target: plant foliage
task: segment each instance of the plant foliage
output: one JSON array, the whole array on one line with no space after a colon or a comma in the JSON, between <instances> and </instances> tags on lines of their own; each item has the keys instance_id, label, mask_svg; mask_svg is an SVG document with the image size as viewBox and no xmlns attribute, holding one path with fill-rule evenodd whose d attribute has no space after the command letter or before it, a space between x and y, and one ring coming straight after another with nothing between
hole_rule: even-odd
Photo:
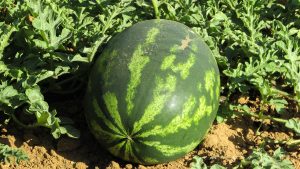
<instances>
[{"instance_id":1,"label":"plant foliage","mask_svg":"<svg viewBox=\"0 0 300 169\"><path fill-rule=\"evenodd\" d=\"M0 143L0 161L5 162L10 162L14 161L18 163L22 160L27 160L29 159L27 155L20 149L12 148L7 145Z\"/></svg>"},{"instance_id":2,"label":"plant foliage","mask_svg":"<svg viewBox=\"0 0 300 169\"><path fill-rule=\"evenodd\" d=\"M294 167L291 161L284 159L285 153L285 151L281 148L279 148L274 151L272 156L267 153L263 148L257 148L245 159L239 164L231 168L238 169L243 168L264 169L294 169ZM198 156L193 157L193 161L190 165L191 169L224 169L226 168L220 165L216 164L215 164L211 166L210 167L205 164L203 158L202 158Z\"/></svg>"}]
</instances>

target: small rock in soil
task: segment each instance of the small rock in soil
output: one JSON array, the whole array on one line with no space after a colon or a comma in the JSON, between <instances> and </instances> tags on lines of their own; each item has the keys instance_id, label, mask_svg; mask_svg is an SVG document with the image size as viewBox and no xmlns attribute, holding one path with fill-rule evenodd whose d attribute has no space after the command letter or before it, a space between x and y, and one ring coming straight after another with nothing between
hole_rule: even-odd
<instances>
[{"instance_id":1,"label":"small rock in soil","mask_svg":"<svg viewBox=\"0 0 300 169\"><path fill-rule=\"evenodd\" d=\"M128 169L132 169L133 168L132 164L126 164L125 168Z\"/></svg>"},{"instance_id":2,"label":"small rock in soil","mask_svg":"<svg viewBox=\"0 0 300 169\"><path fill-rule=\"evenodd\" d=\"M243 104L245 104L249 102L249 97L245 97L243 96L238 99L238 103Z\"/></svg>"},{"instance_id":3,"label":"small rock in soil","mask_svg":"<svg viewBox=\"0 0 300 169\"><path fill-rule=\"evenodd\" d=\"M120 165L116 162L115 161L111 161L110 165L106 168L109 169L120 169Z\"/></svg>"},{"instance_id":4,"label":"small rock in soil","mask_svg":"<svg viewBox=\"0 0 300 169\"><path fill-rule=\"evenodd\" d=\"M146 167L142 165L140 165L139 164L138 169L146 169Z\"/></svg>"},{"instance_id":5,"label":"small rock in soil","mask_svg":"<svg viewBox=\"0 0 300 169\"><path fill-rule=\"evenodd\" d=\"M51 148L50 153L51 156L56 156L58 154L53 150Z\"/></svg>"},{"instance_id":6,"label":"small rock in soil","mask_svg":"<svg viewBox=\"0 0 300 169\"><path fill-rule=\"evenodd\" d=\"M1 131L2 134L6 134L7 133L7 129L6 128L2 128Z\"/></svg>"},{"instance_id":7,"label":"small rock in soil","mask_svg":"<svg viewBox=\"0 0 300 169\"><path fill-rule=\"evenodd\" d=\"M85 163L81 162L77 162L75 165L75 169L87 169L88 167Z\"/></svg>"},{"instance_id":8,"label":"small rock in soil","mask_svg":"<svg viewBox=\"0 0 300 169\"><path fill-rule=\"evenodd\" d=\"M64 137L60 139L57 144L57 151L62 152L67 151L71 151L77 149L80 145L80 140L78 139L66 138Z\"/></svg>"}]
</instances>

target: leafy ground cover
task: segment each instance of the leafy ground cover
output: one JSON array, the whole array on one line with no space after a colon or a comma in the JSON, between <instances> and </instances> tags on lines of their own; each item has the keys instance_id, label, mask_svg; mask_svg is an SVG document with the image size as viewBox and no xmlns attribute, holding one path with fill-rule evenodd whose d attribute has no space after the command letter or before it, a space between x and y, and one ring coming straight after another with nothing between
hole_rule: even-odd
<instances>
[{"instance_id":1,"label":"leafy ground cover","mask_svg":"<svg viewBox=\"0 0 300 169\"><path fill-rule=\"evenodd\" d=\"M37 137L41 135L49 140L53 138L52 145L46 146L47 150L57 149L56 143L67 137L76 138L80 137L81 142L86 141L93 142L88 135L84 120L81 103L85 90L89 69L110 38L119 32L139 21L156 18L170 19L183 23L190 27L204 39L213 52L217 60L221 74L222 89L219 113L214 126L209 136L224 132L217 127L226 124L231 134L223 136L229 140L227 147L231 144L246 151L233 159L225 159L215 156L219 150L226 158L226 152L222 146L209 145L204 143L191 155L184 158L181 167L193 165L197 167L216 163L230 167L236 166L241 162L246 166L265 168L271 164L288 168L299 165L300 121L300 0L218 0L199 1L193 0L155 0L151 1L141 0L118 0L114 1L102 0L78 0L74 1L66 0L26 0L22 1L10 0L0 1L0 127L8 132L1 131L2 138L12 138L26 140L28 135L21 132L30 131ZM16 149L0 144L0 159L7 160L13 155L18 160L27 159L25 155ZM72 103L68 110L62 109L59 105L67 100ZM33 144L31 150L27 151L31 156L37 145ZM18 145L13 144L9 145L23 148L27 143ZM196 156L193 161L190 157L199 154L201 158ZM103 159L107 161L115 159L110 157ZM243 122L250 125L236 125ZM126 166L123 162L119 162L121 166ZM89 163L97 166L97 162ZM217 128L219 132L213 133Z\"/></svg>"}]
</instances>

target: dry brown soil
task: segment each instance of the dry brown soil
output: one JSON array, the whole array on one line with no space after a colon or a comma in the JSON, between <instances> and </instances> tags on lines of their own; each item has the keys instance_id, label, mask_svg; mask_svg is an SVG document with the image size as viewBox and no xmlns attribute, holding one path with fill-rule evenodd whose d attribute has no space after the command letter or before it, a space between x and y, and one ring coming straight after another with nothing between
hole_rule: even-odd
<instances>
[{"instance_id":1,"label":"dry brown soil","mask_svg":"<svg viewBox=\"0 0 300 169\"><path fill-rule=\"evenodd\" d=\"M188 168L192 160L193 156L198 155L204 158L207 164L220 164L230 168L236 164L242 159L248 156L256 146L262 142L262 137L276 138L278 140L284 140L289 138L289 133L274 130L269 132L261 131L260 136L255 134L257 122L245 117L241 117L224 123L214 124L209 133L200 145L195 150L184 157L175 161L169 163L152 166L145 166L129 163L113 157L99 146L90 133L86 130L82 130L82 137L79 139L72 139L65 137L55 140L45 132L37 131L27 131L23 133L23 130L13 129L2 129L1 133L0 142L23 149L29 156L30 160L26 162L22 162L18 165L12 164L1 164L0 168L6 169L10 168L14 169L36 169L43 168L72 169L70 168L81 169L91 168L118 169L122 168L129 169L157 169ZM294 163L295 167L300 169L300 149L296 148L288 150L288 158ZM266 145L270 152L279 145Z\"/></svg>"}]
</instances>

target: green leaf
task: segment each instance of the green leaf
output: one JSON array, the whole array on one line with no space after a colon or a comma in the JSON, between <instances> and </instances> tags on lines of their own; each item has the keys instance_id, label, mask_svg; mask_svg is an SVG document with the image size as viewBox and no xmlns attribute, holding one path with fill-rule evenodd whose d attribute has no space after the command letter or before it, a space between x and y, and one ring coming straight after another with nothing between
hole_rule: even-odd
<instances>
[{"instance_id":1,"label":"green leaf","mask_svg":"<svg viewBox=\"0 0 300 169\"><path fill-rule=\"evenodd\" d=\"M35 46L39 47L40 48L45 50L49 47L47 42L46 42L42 40L36 39L31 40L34 42Z\"/></svg>"},{"instance_id":2,"label":"green leaf","mask_svg":"<svg viewBox=\"0 0 300 169\"><path fill-rule=\"evenodd\" d=\"M52 136L56 139L60 138L61 135L66 133L66 129L62 127L53 127L51 131Z\"/></svg>"},{"instance_id":3,"label":"green leaf","mask_svg":"<svg viewBox=\"0 0 300 169\"><path fill-rule=\"evenodd\" d=\"M190 168L193 169L209 169L207 168L212 169L226 169L226 168L220 165L216 164L215 164L210 167L208 167L204 162L203 158L202 158L198 156L194 156L193 159L192 163L190 164Z\"/></svg>"},{"instance_id":4,"label":"green leaf","mask_svg":"<svg viewBox=\"0 0 300 169\"><path fill-rule=\"evenodd\" d=\"M243 160L241 164L244 166L246 166L250 165L252 169L253 168L262 169L268 168L277 169L294 169L294 167L291 161L284 159L284 156L285 152L280 146L273 154L273 156L271 156L262 148L258 148L253 151L253 153L244 160Z\"/></svg>"},{"instance_id":5,"label":"green leaf","mask_svg":"<svg viewBox=\"0 0 300 169\"><path fill-rule=\"evenodd\" d=\"M12 148L7 145L0 143L0 161L4 162L8 162L12 163L13 161L11 160L13 160L18 163L21 161L25 161L29 160L28 156L25 152L20 149L16 148Z\"/></svg>"},{"instance_id":6,"label":"green leaf","mask_svg":"<svg viewBox=\"0 0 300 169\"><path fill-rule=\"evenodd\" d=\"M10 80L15 80L20 81L22 78L23 80L24 72L20 69L10 69L6 72L5 73L6 75L11 77L12 79Z\"/></svg>"},{"instance_id":7,"label":"green leaf","mask_svg":"<svg viewBox=\"0 0 300 169\"><path fill-rule=\"evenodd\" d=\"M12 104L10 102L11 98L12 98L18 95L18 91L11 86L7 86L1 89L0 87L0 103L2 103L6 104L10 106L12 106Z\"/></svg>"},{"instance_id":8,"label":"green leaf","mask_svg":"<svg viewBox=\"0 0 300 169\"><path fill-rule=\"evenodd\" d=\"M219 123L221 123L228 120L229 119L234 117L233 109L236 108L232 105L230 105L227 101L226 102L226 98L224 98L225 100L224 100L220 102L225 102L221 104L220 105L217 113L216 120Z\"/></svg>"},{"instance_id":9,"label":"green leaf","mask_svg":"<svg viewBox=\"0 0 300 169\"><path fill-rule=\"evenodd\" d=\"M291 118L293 119L289 119L285 124L286 127L293 130L296 134L296 135L300 136L300 119L298 118Z\"/></svg>"},{"instance_id":10,"label":"green leaf","mask_svg":"<svg viewBox=\"0 0 300 169\"><path fill-rule=\"evenodd\" d=\"M226 168L220 165L216 164L213 165L209 168L212 169L226 169Z\"/></svg>"},{"instance_id":11,"label":"green leaf","mask_svg":"<svg viewBox=\"0 0 300 169\"><path fill-rule=\"evenodd\" d=\"M71 62L83 62L88 63L89 61L87 57L83 57L79 54L76 54L71 60Z\"/></svg>"},{"instance_id":12,"label":"green leaf","mask_svg":"<svg viewBox=\"0 0 300 169\"><path fill-rule=\"evenodd\" d=\"M39 1L35 2L37 3L28 3L29 7L35 11L34 15L36 15L32 22L32 26L36 29L37 29L40 35L40 39L34 39L32 40L36 46L44 50L46 50L51 51L56 50L71 37L71 32L69 29L65 28L62 29L60 34L58 34L59 30L59 26L61 25L63 19L52 9L50 5L43 4Z\"/></svg>"},{"instance_id":13,"label":"green leaf","mask_svg":"<svg viewBox=\"0 0 300 169\"><path fill-rule=\"evenodd\" d=\"M270 99L269 104L270 102L271 106L274 106L276 110L279 114L282 114L287 112L286 110L286 106L288 103L285 99L275 98L274 99Z\"/></svg>"},{"instance_id":14,"label":"green leaf","mask_svg":"<svg viewBox=\"0 0 300 169\"><path fill-rule=\"evenodd\" d=\"M53 77L56 78L59 76L70 72L70 67L68 66L63 66L59 65L55 68L54 72Z\"/></svg>"},{"instance_id":15,"label":"green leaf","mask_svg":"<svg viewBox=\"0 0 300 169\"><path fill-rule=\"evenodd\" d=\"M8 69L4 62L0 61L0 73L3 73L7 71Z\"/></svg>"},{"instance_id":16,"label":"green leaf","mask_svg":"<svg viewBox=\"0 0 300 169\"><path fill-rule=\"evenodd\" d=\"M208 169L207 165L205 164L203 158L199 157L200 156L196 156L192 158L194 159L193 160L191 164L190 163L190 168L193 169Z\"/></svg>"},{"instance_id":17,"label":"green leaf","mask_svg":"<svg viewBox=\"0 0 300 169\"><path fill-rule=\"evenodd\" d=\"M37 75L36 76L36 83L37 83L53 76L54 74L54 72L53 71L43 70Z\"/></svg>"},{"instance_id":18,"label":"green leaf","mask_svg":"<svg viewBox=\"0 0 300 169\"><path fill-rule=\"evenodd\" d=\"M13 32L17 31L17 30L15 26L7 26L4 22L0 22L0 60L1 60L4 54L4 49L8 46L11 39L11 37L13 33Z\"/></svg>"},{"instance_id":19,"label":"green leaf","mask_svg":"<svg viewBox=\"0 0 300 169\"><path fill-rule=\"evenodd\" d=\"M214 27L220 24L220 22L224 21L228 19L227 17L223 12L219 11L214 15L214 16L212 20L210 22L210 27Z\"/></svg>"},{"instance_id":20,"label":"green leaf","mask_svg":"<svg viewBox=\"0 0 300 169\"><path fill-rule=\"evenodd\" d=\"M34 87L26 89L25 93L29 100L29 101L33 103L41 100L44 100L44 98L40 91L40 90L39 86L34 86Z\"/></svg>"}]
</instances>

